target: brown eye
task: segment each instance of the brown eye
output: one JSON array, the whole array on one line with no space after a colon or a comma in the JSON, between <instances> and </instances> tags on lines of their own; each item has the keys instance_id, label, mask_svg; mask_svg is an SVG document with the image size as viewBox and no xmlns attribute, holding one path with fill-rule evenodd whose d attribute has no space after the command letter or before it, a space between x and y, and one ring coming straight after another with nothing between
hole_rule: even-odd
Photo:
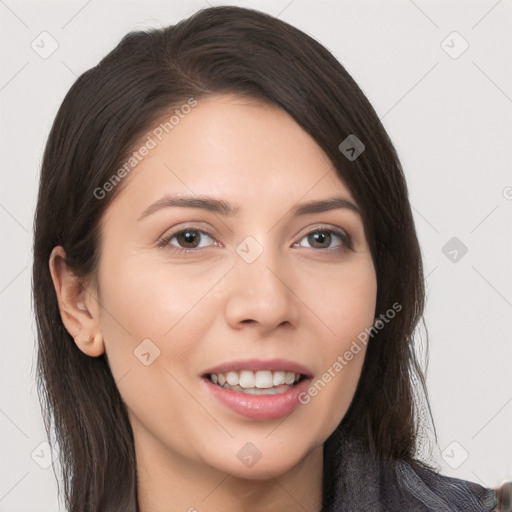
<instances>
[{"instance_id":1,"label":"brown eye","mask_svg":"<svg viewBox=\"0 0 512 512\"><path fill-rule=\"evenodd\" d=\"M331 242L331 234L327 231L318 231L312 233L308 235L308 241L313 248L328 248Z\"/></svg>"},{"instance_id":2,"label":"brown eye","mask_svg":"<svg viewBox=\"0 0 512 512\"><path fill-rule=\"evenodd\" d=\"M184 248L196 248L200 241L200 236L198 230L185 230L187 231L182 231L175 235L176 238L180 246Z\"/></svg>"},{"instance_id":3,"label":"brown eye","mask_svg":"<svg viewBox=\"0 0 512 512\"><path fill-rule=\"evenodd\" d=\"M214 240L213 236L209 233L205 231L193 228L185 228L165 236L158 244L161 247L174 251L194 251L214 244L208 243L208 239Z\"/></svg>"},{"instance_id":4,"label":"brown eye","mask_svg":"<svg viewBox=\"0 0 512 512\"><path fill-rule=\"evenodd\" d=\"M307 240L307 246L301 243L297 244L302 247L307 247L315 249L338 249L347 248L352 249L352 246L350 236L341 230L327 229L316 229L304 236L302 240Z\"/></svg>"}]
</instances>

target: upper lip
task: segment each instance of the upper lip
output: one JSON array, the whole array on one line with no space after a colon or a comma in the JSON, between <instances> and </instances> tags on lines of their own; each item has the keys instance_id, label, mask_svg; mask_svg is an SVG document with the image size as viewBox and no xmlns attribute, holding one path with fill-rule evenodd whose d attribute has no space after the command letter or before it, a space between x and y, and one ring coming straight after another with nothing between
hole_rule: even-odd
<instances>
[{"instance_id":1,"label":"upper lip","mask_svg":"<svg viewBox=\"0 0 512 512\"><path fill-rule=\"evenodd\" d=\"M284 359L261 360L259 359L250 359L246 360L240 360L221 363L211 368L202 374L205 376L211 374L224 373L230 371L247 370L256 371L261 370L293 372L311 378L312 374L311 370L302 364Z\"/></svg>"}]
</instances>

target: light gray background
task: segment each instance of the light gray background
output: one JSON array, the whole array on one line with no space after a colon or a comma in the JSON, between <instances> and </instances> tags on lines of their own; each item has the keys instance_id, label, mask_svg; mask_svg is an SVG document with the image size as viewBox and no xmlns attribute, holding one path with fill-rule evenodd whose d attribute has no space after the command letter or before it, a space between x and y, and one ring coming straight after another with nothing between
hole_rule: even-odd
<instances>
[{"instance_id":1,"label":"light gray background","mask_svg":"<svg viewBox=\"0 0 512 512\"><path fill-rule=\"evenodd\" d=\"M510 148L512 139L512 0L458 1L397 0L308 2L303 0L226 2L267 11L307 32L330 49L358 82L376 109L397 148L406 173L427 275L428 303L426 318L430 342L430 358L427 380L439 442L434 458L443 473L494 487L512 476L512 379L511 375L512 247L512 181ZM1 167L0 220L2 244L0 275L1 346L0 457L0 512L35 510L53 512L64 509L57 501L55 478L51 468L42 468L51 461L34 384L35 347L30 288L32 226L39 170L44 145L58 107L77 76L97 63L130 30L171 25L199 8L218 4L212 1L102 1L30 2L0 0L0 47ZM60 46L45 60L31 48L32 41L42 46L40 33L47 30ZM441 250L453 236L469 249L453 263ZM470 47L455 59L464 42L451 32L457 31Z\"/></svg>"}]
</instances>

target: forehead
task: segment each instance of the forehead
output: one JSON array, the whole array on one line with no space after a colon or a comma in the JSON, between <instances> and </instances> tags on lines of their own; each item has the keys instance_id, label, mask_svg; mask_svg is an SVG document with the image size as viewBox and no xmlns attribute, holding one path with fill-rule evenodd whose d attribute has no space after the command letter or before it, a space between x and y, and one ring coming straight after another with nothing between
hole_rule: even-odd
<instances>
[{"instance_id":1,"label":"forehead","mask_svg":"<svg viewBox=\"0 0 512 512\"><path fill-rule=\"evenodd\" d=\"M342 193L348 199L353 199L337 175L329 159L312 137L299 126L290 115L276 106L252 99L229 95L199 98L195 107L173 117L172 127L168 122L175 111L164 116L162 122L148 130L134 150L146 141L151 141L151 148L129 174L120 197L121 201L130 201L134 209L142 212L149 201L155 201L165 194L180 193L190 195L205 195L221 197L242 207L258 206L277 201L284 203Z\"/></svg>"}]
</instances>

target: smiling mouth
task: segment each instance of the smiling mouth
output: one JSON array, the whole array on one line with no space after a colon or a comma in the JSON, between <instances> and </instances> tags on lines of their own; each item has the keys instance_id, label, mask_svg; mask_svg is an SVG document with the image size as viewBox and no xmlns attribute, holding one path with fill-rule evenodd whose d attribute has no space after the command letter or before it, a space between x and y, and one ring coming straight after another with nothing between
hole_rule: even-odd
<instances>
[{"instance_id":1,"label":"smiling mouth","mask_svg":"<svg viewBox=\"0 0 512 512\"><path fill-rule=\"evenodd\" d=\"M225 389L244 393L266 395L279 394L290 390L300 382L307 378L306 376L295 372L260 370L255 372L250 370L241 370L218 373L211 373L204 376L213 383Z\"/></svg>"}]
</instances>

